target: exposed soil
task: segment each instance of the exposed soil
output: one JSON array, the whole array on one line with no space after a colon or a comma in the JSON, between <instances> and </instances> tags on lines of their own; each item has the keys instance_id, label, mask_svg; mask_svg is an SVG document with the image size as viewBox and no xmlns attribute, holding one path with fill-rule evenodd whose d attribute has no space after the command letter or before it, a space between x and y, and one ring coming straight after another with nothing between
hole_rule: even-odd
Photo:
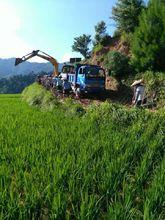
<instances>
[{"instance_id":1,"label":"exposed soil","mask_svg":"<svg viewBox=\"0 0 165 220\"><path fill-rule=\"evenodd\" d=\"M128 44L129 43L124 42L123 43L119 37L115 37L111 38L111 39L109 43L110 44L106 46L102 46L104 47L99 51L93 53L92 55L91 64L98 65L103 65L103 63L100 59L100 57L105 55L110 51L118 51L125 55L129 56L130 54L130 48Z\"/></svg>"},{"instance_id":2,"label":"exposed soil","mask_svg":"<svg viewBox=\"0 0 165 220\"><path fill-rule=\"evenodd\" d=\"M89 104L94 103L98 104L106 101L118 103L123 104L129 106L131 105L132 90L128 87L124 85L123 85L119 87L118 90L107 89L104 93L98 94L93 94L95 95L90 94L84 95L80 97L75 97L77 96L73 93L67 94L63 94L63 93L56 90L51 90L54 96L58 98L61 101L69 97L73 99L78 103L82 104L84 106L91 105Z\"/></svg>"}]
</instances>

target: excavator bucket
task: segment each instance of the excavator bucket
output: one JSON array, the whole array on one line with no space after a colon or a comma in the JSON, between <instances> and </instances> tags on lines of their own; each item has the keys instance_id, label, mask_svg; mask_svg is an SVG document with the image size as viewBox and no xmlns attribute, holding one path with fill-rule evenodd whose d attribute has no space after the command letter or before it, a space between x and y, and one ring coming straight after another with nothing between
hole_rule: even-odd
<instances>
[{"instance_id":1,"label":"excavator bucket","mask_svg":"<svg viewBox=\"0 0 165 220\"><path fill-rule=\"evenodd\" d=\"M23 62L24 61L20 58L16 58L15 61L15 66Z\"/></svg>"}]
</instances>

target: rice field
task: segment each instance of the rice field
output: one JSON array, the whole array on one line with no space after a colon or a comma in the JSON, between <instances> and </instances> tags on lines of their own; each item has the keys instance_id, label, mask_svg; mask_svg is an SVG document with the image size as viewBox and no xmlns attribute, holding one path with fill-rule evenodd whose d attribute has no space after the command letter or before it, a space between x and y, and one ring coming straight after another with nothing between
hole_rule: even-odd
<instances>
[{"instance_id":1,"label":"rice field","mask_svg":"<svg viewBox=\"0 0 165 220\"><path fill-rule=\"evenodd\" d=\"M51 111L43 111L34 107L30 107L21 99L20 95L0 95L0 219L6 220L9 219L36 219L69 219L90 220L95 219L122 220L141 219L148 220L165 219L165 176L164 117L165 115L163 111L158 111L154 113L139 109L133 109L127 110L120 106L108 103L104 103L99 106L91 105L84 114L78 114L73 111L58 107Z\"/></svg>"}]
</instances>

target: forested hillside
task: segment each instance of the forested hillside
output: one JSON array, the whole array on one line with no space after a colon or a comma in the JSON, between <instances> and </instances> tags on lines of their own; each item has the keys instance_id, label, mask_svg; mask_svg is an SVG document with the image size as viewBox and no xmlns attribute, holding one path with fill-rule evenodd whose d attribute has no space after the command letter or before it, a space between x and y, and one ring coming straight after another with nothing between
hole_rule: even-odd
<instances>
[{"instance_id":1,"label":"forested hillside","mask_svg":"<svg viewBox=\"0 0 165 220\"><path fill-rule=\"evenodd\" d=\"M0 78L9 77L15 75L24 75L28 74L32 72L35 74L39 73L39 72L43 71L48 73L53 71L53 67L51 63L45 63L29 62L27 61L21 64L22 65L15 66L15 58L10 58L8 59L0 59Z\"/></svg>"},{"instance_id":2,"label":"forested hillside","mask_svg":"<svg viewBox=\"0 0 165 220\"><path fill-rule=\"evenodd\" d=\"M33 73L29 74L23 75L15 75L8 78L1 78L0 81L0 93L5 94L9 94L7 93L11 94L20 93L24 90L24 88L35 82L37 75ZM47 74L42 72L42 73L39 74Z\"/></svg>"},{"instance_id":3,"label":"forested hillside","mask_svg":"<svg viewBox=\"0 0 165 220\"><path fill-rule=\"evenodd\" d=\"M94 27L95 31L94 39L92 39L91 35L83 35L75 38L72 47L73 51L77 51L83 55L85 59L85 62L89 62L93 64L101 64L106 70L107 76L113 76L119 80L128 78L130 76L135 76L140 73L145 73L146 71L161 72L165 72L165 64L164 60L165 52L165 4L164 0L151 0L147 1L139 0L118 0L114 6L113 5L111 20L115 22L116 28L112 37L107 31L107 24L103 21L98 22ZM92 43L92 49L90 52L90 46Z\"/></svg>"},{"instance_id":4,"label":"forested hillside","mask_svg":"<svg viewBox=\"0 0 165 220\"><path fill-rule=\"evenodd\" d=\"M130 86L134 80L143 79L145 85L147 89L146 92L146 97L151 98L155 93L157 101L161 103L160 106L165 107L165 94L164 90L165 84L165 64L164 60L165 54L165 4L164 0L151 0L147 1L139 0L118 0L112 9L112 15L110 18L111 22L115 22L115 30L112 36L107 32L107 24L103 21L98 22L94 27L95 35L93 39L91 35L84 34L78 37L75 37L72 47L73 51L76 51L80 53L84 56L84 63L89 63L102 66L106 71L106 88L111 91L116 90L116 97L122 97L126 95L128 100L130 100Z\"/></svg>"}]
</instances>

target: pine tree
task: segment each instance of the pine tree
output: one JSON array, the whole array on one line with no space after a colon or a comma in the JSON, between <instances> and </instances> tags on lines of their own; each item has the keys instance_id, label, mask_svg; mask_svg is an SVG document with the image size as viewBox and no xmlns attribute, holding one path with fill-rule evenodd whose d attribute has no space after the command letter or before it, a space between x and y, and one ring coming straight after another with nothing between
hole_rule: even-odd
<instances>
[{"instance_id":1,"label":"pine tree","mask_svg":"<svg viewBox=\"0 0 165 220\"><path fill-rule=\"evenodd\" d=\"M139 15L140 15L142 10L144 7L143 0L118 0L115 7L113 7L112 12L112 18L116 21L117 27L117 28L121 33L124 32L128 33L129 32L133 32L136 26L138 26L139 20Z\"/></svg>"},{"instance_id":2,"label":"pine tree","mask_svg":"<svg viewBox=\"0 0 165 220\"><path fill-rule=\"evenodd\" d=\"M75 51L80 53L85 57L83 58L88 58L90 56L89 45L91 41L91 35L87 35L83 34L84 35L74 38L74 42L72 46L72 51Z\"/></svg>"},{"instance_id":3,"label":"pine tree","mask_svg":"<svg viewBox=\"0 0 165 220\"><path fill-rule=\"evenodd\" d=\"M140 18L140 24L134 34L132 44L132 48L131 48L133 56L132 57L132 62L136 69L141 71L149 69L154 70L165 70L165 60L164 62L165 54L165 1L163 0L151 0L149 3L148 9L143 12Z\"/></svg>"},{"instance_id":4,"label":"pine tree","mask_svg":"<svg viewBox=\"0 0 165 220\"><path fill-rule=\"evenodd\" d=\"M95 45L99 44L103 38L104 36L105 38L106 32L106 27L107 29L105 22L104 21L100 21L95 27L95 39L93 43Z\"/></svg>"}]
</instances>

